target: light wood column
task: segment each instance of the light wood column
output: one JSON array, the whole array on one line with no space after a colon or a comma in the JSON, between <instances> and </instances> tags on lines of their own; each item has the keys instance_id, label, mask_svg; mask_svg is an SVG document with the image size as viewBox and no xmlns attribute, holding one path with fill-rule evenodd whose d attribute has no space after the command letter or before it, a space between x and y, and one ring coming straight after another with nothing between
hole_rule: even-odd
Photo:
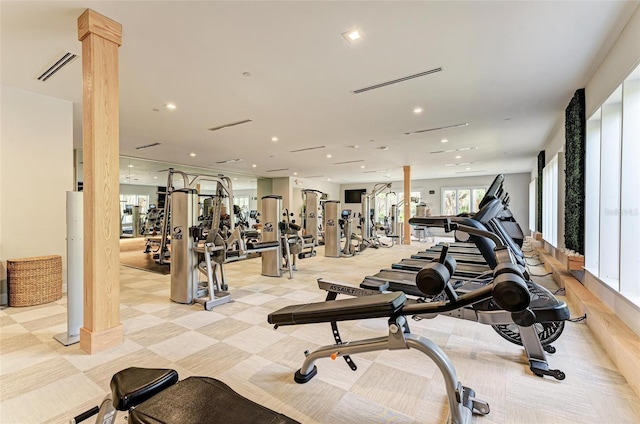
<instances>
[{"instance_id":1,"label":"light wood column","mask_svg":"<svg viewBox=\"0 0 640 424\"><path fill-rule=\"evenodd\" d=\"M403 166L404 178L404 216L403 235L403 239L402 244L410 245L411 240L411 228L408 221L410 217L411 187L411 166Z\"/></svg>"},{"instance_id":2,"label":"light wood column","mask_svg":"<svg viewBox=\"0 0 640 424\"><path fill-rule=\"evenodd\" d=\"M88 9L78 19L78 37L82 44L83 110L84 269L84 315L83 326L80 331L80 348L90 355L123 344L123 330L120 321L119 244L120 224L119 201L119 100L118 49L122 42L122 28L120 24Z\"/></svg>"}]
</instances>

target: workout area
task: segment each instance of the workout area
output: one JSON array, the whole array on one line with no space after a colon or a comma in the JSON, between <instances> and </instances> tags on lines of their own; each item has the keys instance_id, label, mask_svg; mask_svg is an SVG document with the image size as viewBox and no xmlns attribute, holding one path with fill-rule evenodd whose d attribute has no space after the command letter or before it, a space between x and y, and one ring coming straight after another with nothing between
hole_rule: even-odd
<instances>
[{"instance_id":1,"label":"workout area","mask_svg":"<svg viewBox=\"0 0 640 424\"><path fill-rule=\"evenodd\" d=\"M96 423L247 424L427 423L440 424L639 423L640 415L640 166L640 1L511 2L467 1L117 2L0 2L1 74L0 179L0 424Z\"/></svg>"}]
</instances>

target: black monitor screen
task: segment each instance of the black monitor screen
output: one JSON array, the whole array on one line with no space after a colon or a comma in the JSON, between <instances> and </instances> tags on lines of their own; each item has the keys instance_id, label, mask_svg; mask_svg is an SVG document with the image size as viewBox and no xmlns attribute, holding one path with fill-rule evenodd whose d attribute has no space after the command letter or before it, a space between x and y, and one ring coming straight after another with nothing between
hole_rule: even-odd
<instances>
[{"instance_id":1,"label":"black monitor screen","mask_svg":"<svg viewBox=\"0 0 640 424\"><path fill-rule=\"evenodd\" d=\"M361 203L361 197L363 193L366 193L366 189L359 189L355 190L345 190L345 203Z\"/></svg>"}]
</instances>

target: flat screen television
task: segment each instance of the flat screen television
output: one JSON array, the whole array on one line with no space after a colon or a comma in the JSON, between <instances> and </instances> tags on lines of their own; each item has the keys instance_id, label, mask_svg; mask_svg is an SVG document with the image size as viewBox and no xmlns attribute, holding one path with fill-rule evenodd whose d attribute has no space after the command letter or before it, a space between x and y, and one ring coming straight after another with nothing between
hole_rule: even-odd
<instances>
[{"instance_id":1,"label":"flat screen television","mask_svg":"<svg viewBox=\"0 0 640 424\"><path fill-rule=\"evenodd\" d=\"M366 189L355 189L353 190L345 190L345 203L361 203L361 194L366 193Z\"/></svg>"}]
</instances>

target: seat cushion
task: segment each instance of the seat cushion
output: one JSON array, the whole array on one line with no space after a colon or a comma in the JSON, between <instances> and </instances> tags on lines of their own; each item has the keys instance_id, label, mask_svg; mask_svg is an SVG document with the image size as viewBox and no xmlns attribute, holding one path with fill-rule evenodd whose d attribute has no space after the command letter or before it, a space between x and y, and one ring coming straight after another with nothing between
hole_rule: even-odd
<instances>
[{"instance_id":1,"label":"seat cushion","mask_svg":"<svg viewBox=\"0 0 640 424\"><path fill-rule=\"evenodd\" d=\"M299 424L298 422L247 399L235 392L227 385L216 379L205 377L190 377L183 380L129 411L128 423L133 424L279 424Z\"/></svg>"}]
</instances>

